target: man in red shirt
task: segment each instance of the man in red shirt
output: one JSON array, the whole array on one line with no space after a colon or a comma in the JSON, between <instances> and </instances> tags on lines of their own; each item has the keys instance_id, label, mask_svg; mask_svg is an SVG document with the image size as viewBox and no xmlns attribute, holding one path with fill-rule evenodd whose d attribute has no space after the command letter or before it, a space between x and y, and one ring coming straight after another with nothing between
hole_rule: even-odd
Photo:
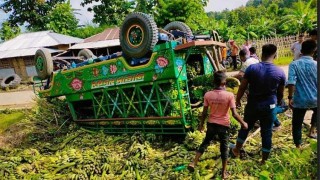
<instances>
[{"instance_id":1,"label":"man in red shirt","mask_svg":"<svg viewBox=\"0 0 320 180\"><path fill-rule=\"evenodd\" d=\"M207 92L204 96L204 106L202 114L201 121L199 125L198 130L203 131L203 125L208 113L208 107L210 107L210 113L209 118L207 124L207 129L206 136L199 148L196 152L195 158L193 162L189 164L188 168L190 171L194 171L194 167L196 166L199 159L205 150L208 146L215 135L218 135L220 142L220 148L222 163L222 178L226 178L227 175L226 170L228 154L229 132L230 124L229 109L233 110L232 111L232 115L241 125L242 129L247 129L247 125L238 114L236 111L236 106L234 97L233 93L228 92L225 90L226 78L227 78L224 72L218 70L214 75L214 90Z\"/></svg>"}]
</instances>

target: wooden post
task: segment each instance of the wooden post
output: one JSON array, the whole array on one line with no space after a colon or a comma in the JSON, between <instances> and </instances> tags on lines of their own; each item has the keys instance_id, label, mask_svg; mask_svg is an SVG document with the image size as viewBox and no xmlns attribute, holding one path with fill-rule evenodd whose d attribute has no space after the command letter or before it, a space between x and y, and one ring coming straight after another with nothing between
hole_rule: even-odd
<instances>
[{"instance_id":1,"label":"wooden post","mask_svg":"<svg viewBox=\"0 0 320 180\"><path fill-rule=\"evenodd\" d=\"M18 62L16 58L12 58L11 60L15 73L21 77L22 77L21 69L20 68Z\"/></svg>"},{"instance_id":2,"label":"wooden post","mask_svg":"<svg viewBox=\"0 0 320 180\"><path fill-rule=\"evenodd\" d=\"M29 78L28 77L28 76L26 68L24 61L25 60L21 57L19 58L17 58L18 64L20 68L21 74L20 78L24 80Z\"/></svg>"}]
</instances>

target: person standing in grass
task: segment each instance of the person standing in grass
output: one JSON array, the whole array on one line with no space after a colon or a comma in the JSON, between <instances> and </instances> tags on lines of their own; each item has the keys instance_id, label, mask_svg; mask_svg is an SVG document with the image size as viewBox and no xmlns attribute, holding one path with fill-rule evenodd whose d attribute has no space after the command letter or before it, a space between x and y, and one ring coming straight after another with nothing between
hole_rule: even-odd
<instances>
[{"instance_id":1,"label":"person standing in grass","mask_svg":"<svg viewBox=\"0 0 320 180\"><path fill-rule=\"evenodd\" d=\"M295 144L297 148L300 148L302 141L302 126L305 114L308 109L312 110L313 114L311 120L311 127L308 136L311 138L318 138L315 131L317 123L317 86L318 88L317 79L317 62L313 60L313 54L315 53L317 46L316 41L309 39L302 43L301 51L302 55L297 61L293 61L289 66L288 81L289 97L288 95L289 103L289 107L293 110L292 123L292 129L293 139Z\"/></svg>"},{"instance_id":2,"label":"person standing in grass","mask_svg":"<svg viewBox=\"0 0 320 180\"><path fill-rule=\"evenodd\" d=\"M249 85L249 91L247 104L244 113L244 120L248 125L248 129L239 129L238 136L235 148L231 149L232 156L239 156L241 149L250 131L254 127L256 120L260 121L262 144L262 157L261 164L264 164L268 158L272 147L272 130L276 115L277 112L276 105L281 103L283 96L284 88L286 79L284 71L280 68L275 66L273 62L276 56L277 48L274 44L267 44L262 47L262 56L261 58L262 62L250 65L246 70L238 91L236 101L237 106L241 106L241 98Z\"/></svg>"},{"instance_id":3,"label":"person standing in grass","mask_svg":"<svg viewBox=\"0 0 320 180\"><path fill-rule=\"evenodd\" d=\"M294 55L294 60L295 60L299 59L301 52L300 53L301 49L301 45L304 39L304 35L299 35L298 40L297 42L293 43L290 49L291 49L291 51Z\"/></svg>"},{"instance_id":4,"label":"person standing in grass","mask_svg":"<svg viewBox=\"0 0 320 180\"><path fill-rule=\"evenodd\" d=\"M246 130L247 125L238 114L236 110L235 100L233 94L225 90L226 81L227 77L225 73L221 71L217 71L214 75L214 90L207 92L204 96L204 106L200 123L198 129L199 131L203 131L204 127L204 122L207 116L208 112L208 108L210 107L210 113L209 118L207 124L207 129L205 138L197 151L193 162L188 165L189 171L194 172L194 167L198 164L199 159L206 149L215 135L218 135L220 142L220 148L222 163L222 179L227 177L226 167L227 167L229 135L230 124L229 109L231 109L233 117L240 123L242 128Z\"/></svg>"}]
</instances>

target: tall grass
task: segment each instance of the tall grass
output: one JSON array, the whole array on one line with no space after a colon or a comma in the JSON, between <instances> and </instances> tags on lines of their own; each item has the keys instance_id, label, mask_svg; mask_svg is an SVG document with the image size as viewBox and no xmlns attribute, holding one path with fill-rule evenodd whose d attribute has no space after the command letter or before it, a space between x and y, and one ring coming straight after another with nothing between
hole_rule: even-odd
<instances>
[{"instance_id":1,"label":"tall grass","mask_svg":"<svg viewBox=\"0 0 320 180\"><path fill-rule=\"evenodd\" d=\"M276 65L283 66L288 65L292 62L294 57L293 56L291 57L281 57L275 60L274 63Z\"/></svg>"},{"instance_id":2,"label":"tall grass","mask_svg":"<svg viewBox=\"0 0 320 180\"><path fill-rule=\"evenodd\" d=\"M25 117L25 113L21 111L15 111L17 112L13 112L6 114L4 113L0 113L0 133L1 133L11 126L12 125L18 122L24 118Z\"/></svg>"}]
</instances>

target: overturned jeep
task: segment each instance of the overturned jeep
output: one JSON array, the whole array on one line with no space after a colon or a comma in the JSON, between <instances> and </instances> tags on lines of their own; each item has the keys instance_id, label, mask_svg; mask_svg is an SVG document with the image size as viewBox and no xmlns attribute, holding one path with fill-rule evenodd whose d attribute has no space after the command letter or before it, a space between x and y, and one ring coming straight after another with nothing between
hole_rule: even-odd
<instances>
[{"instance_id":1,"label":"overturned jeep","mask_svg":"<svg viewBox=\"0 0 320 180\"><path fill-rule=\"evenodd\" d=\"M42 84L42 89L37 92L40 98L50 98L65 96L74 121L79 124L91 129L102 129L108 133L131 133L135 131L149 132L159 134L183 134L197 122L197 118L193 114L192 107L201 105L201 101L191 96L194 81L201 82L201 77L210 76L215 71L224 69L218 64L221 57L220 50L225 44L220 42L217 32L213 31L208 35L194 35L188 26L181 22L171 22L162 29L158 28L152 17L146 14L137 12L130 14L126 17L120 30L120 42L122 51L108 56L95 57L89 50L84 50L88 55L84 60L79 57L74 61L69 61L69 65L54 71L53 67L54 61L46 49L38 50L35 57L37 73L42 80L47 79L47 82Z\"/></svg>"}]
</instances>

